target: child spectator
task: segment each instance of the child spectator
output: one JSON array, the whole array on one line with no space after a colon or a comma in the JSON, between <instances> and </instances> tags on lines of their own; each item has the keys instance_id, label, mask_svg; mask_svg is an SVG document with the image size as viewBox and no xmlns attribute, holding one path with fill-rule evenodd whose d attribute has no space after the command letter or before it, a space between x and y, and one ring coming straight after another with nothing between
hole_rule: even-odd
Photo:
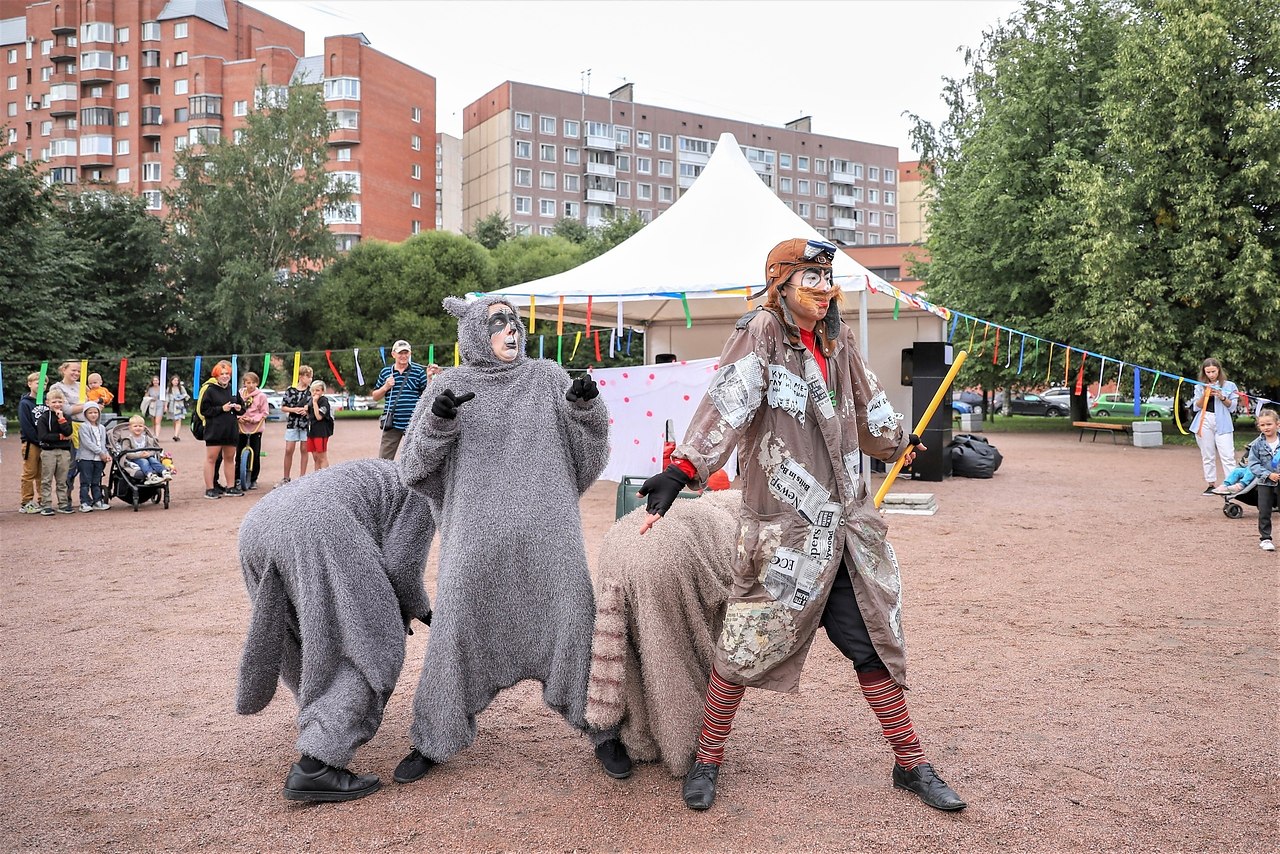
<instances>
[{"instance_id":1,"label":"child spectator","mask_svg":"<svg viewBox=\"0 0 1280 854\"><path fill-rule=\"evenodd\" d=\"M114 399L114 395L104 386L101 374L94 372L87 377L86 402L94 402L101 410L110 406Z\"/></svg>"},{"instance_id":2,"label":"child spectator","mask_svg":"<svg viewBox=\"0 0 1280 854\"><path fill-rule=\"evenodd\" d=\"M65 395L56 387L46 393L45 402L34 410L38 441L41 449L42 493L42 503L41 516L51 516L55 514L54 500L56 491L57 503L56 512L69 514L73 512L70 498L68 474L71 465L72 431L71 419L63 412L66 402Z\"/></svg>"},{"instance_id":3,"label":"child spectator","mask_svg":"<svg viewBox=\"0 0 1280 854\"><path fill-rule=\"evenodd\" d=\"M1215 494L1226 495L1238 494L1254 480L1254 473L1247 467L1247 457L1242 460L1242 465L1238 466L1231 471L1222 485L1213 490Z\"/></svg>"},{"instance_id":4,"label":"child spectator","mask_svg":"<svg viewBox=\"0 0 1280 854\"><path fill-rule=\"evenodd\" d=\"M1277 490L1280 485L1280 418L1274 410L1264 408L1259 411L1256 422L1261 435L1247 446L1247 464L1258 481L1257 488L1258 524L1261 550L1276 551L1271 538L1272 533L1271 516L1276 503Z\"/></svg>"},{"instance_id":5,"label":"child spectator","mask_svg":"<svg viewBox=\"0 0 1280 854\"><path fill-rule=\"evenodd\" d=\"M109 504L103 499L102 480L106 463L111 460L106 448L106 429L101 423L101 406L91 398L82 411L86 419L79 432L79 443L75 456L80 482L80 511L109 510Z\"/></svg>"},{"instance_id":6,"label":"child spectator","mask_svg":"<svg viewBox=\"0 0 1280 854\"><path fill-rule=\"evenodd\" d=\"M188 402L191 398L180 377L175 374L170 381L165 406L167 417L173 421L174 430L173 441L180 442L180 433L182 422L185 418Z\"/></svg>"},{"instance_id":7,"label":"child spectator","mask_svg":"<svg viewBox=\"0 0 1280 854\"><path fill-rule=\"evenodd\" d=\"M137 449L126 454L125 458L138 467L146 485L158 484L172 476L169 470L163 465L153 445L152 440L146 433L146 421L142 416L136 415L129 419L130 434L129 441L132 447Z\"/></svg>"},{"instance_id":8,"label":"child spectator","mask_svg":"<svg viewBox=\"0 0 1280 854\"><path fill-rule=\"evenodd\" d=\"M40 513L41 497L41 457L34 413L36 408L35 395L39 384L40 372L32 372L27 376L28 392L19 399L18 410L21 447L23 464L20 483L21 497L20 512L26 514L36 514Z\"/></svg>"},{"instance_id":9,"label":"child spectator","mask_svg":"<svg viewBox=\"0 0 1280 854\"><path fill-rule=\"evenodd\" d=\"M235 462L235 469L239 488L244 491L256 489L261 467L260 460L262 432L268 412L268 402L265 394L259 390L259 378L256 373L248 372L243 375L244 385L240 392L245 409L237 418L239 430Z\"/></svg>"},{"instance_id":10,"label":"child spectator","mask_svg":"<svg viewBox=\"0 0 1280 854\"><path fill-rule=\"evenodd\" d=\"M298 379L296 384L285 391L280 406L281 411L286 414L285 447L282 481L277 482L277 486L290 482L295 449L301 450L300 469L299 476L305 476L308 464L308 455L305 446L308 437L307 433L308 409L310 401L309 387L312 381L313 371L311 367L303 365L298 368Z\"/></svg>"},{"instance_id":11,"label":"child spectator","mask_svg":"<svg viewBox=\"0 0 1280 854\"><path fill-rule=\"evenodd\" d=\"M334 431L334 420L330 401L325 395L326 386L323 381L317 380L310 385L310 403L308 413L307 438L306 451L312 455L316 472L329 466L327 450L328 442Z\"/></svg>"}]
</instances>

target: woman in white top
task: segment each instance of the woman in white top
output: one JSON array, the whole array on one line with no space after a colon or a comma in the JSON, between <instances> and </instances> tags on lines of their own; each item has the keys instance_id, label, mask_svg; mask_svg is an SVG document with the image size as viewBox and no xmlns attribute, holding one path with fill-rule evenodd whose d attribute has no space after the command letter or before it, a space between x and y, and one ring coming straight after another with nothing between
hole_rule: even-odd
<instances>
[{"instance_id":1,"label":"woman in white top","mask_svg":"<svg viewBox=\"0 0 1280 854\"><path fill-rule=\"evenodd\" d=\"M1196 413L1190 426L1201 452L1204 476L1207 486L1203 494L1211 496L1218 483L1218 469L1221 465L1224 480L1236 464L1234 453L1234 431L1232 415L1237 409L1239 394L1237 386L1228 380L1224 369L1218 359L1208 358L1202 364L1199 380L1194 389L1193 406Z\"/></svg>"},{"instance_id":2,"label":"woman in white top","mask_svg":"<svg viewBox=\"0 0 1280 854\"><path fill-rule=\"evenodd\" d=\"M180 434L182 422L186 416L187 405L191 398L179 376L175 375L170 380L167 397L164 406L168 418L173 421L173 441L180 441Z\"/></svg>"},{"instance_id":3,"label":"woman in white top","mask_svg":"<svg viewBox=\"0 0 1280 854\"><path fill-rule=\"evenodd\" d=\"M152 421L153 431L158 443L162 430L162 425L165 409L162 389L159 376L152 376L150 385L146 390L143 402L143 417L150 417Z\"/></svg>"}]
</instances>

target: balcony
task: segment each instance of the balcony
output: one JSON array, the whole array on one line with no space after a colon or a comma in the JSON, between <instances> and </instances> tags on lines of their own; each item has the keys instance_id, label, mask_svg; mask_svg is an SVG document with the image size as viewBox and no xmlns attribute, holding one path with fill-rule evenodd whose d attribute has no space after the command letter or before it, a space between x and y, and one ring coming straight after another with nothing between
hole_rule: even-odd
<instances>
[{"instance_id":1,"label":"balcony","mask_svg":"<svg viewBox=\"0 0 1280 854\"><path fill-rule=\"evenodd\" d=\"M832 239L842 244L851 245L856 243L856 232L852 229L833 228L831 235Z\"/></svg>"},{"instance_id":2,"label":"balcony","mask_svg":"<svg viewBox=\"0 0 1280 854\"><path fill-rule=\"evenodd\" d=\"M50 61L55 63L68 62L75 62L78 57L78 48L74 45L69 45L62 39L57 39L49 55Z\"/></svg>"},{"instance_id":3,"label":"balcony","mask_svg":"<svg viewBox=\"0 0 1280 854\"><path fill-rule=\"evenodd\" d=\"M160 57L160 52L157 50L144 50L141 52L140 71L140 78L143 80L159 80L161 76Z\"/></svg>"},{"instance_id":4,"label":"balcony","mask_svg":"<svg viewBox=\"0 0 1280 854\"><path fill-rule=\"evenodd\" d=\"M55 67L47 82L51 85L64 84L69 84L78 85L79 81L73 65L69 68L64 66L62 67Z\"/></svg>"},{"instance_id":5,"label":"balcony","mask_svg":"<svg viewBox=\"0 0 1280 854\"><path fill-rule=\"evenodd\" d=\"M114 81L115 73L114 69L108 68L86 68L81 65L79 77L80 84L101 83L110 83Z\"/></svg>"},{"instance_id":6,"label":"balcony","mask_svg":"<svg viewBox=\"0 0 1280 854\"><path fill-rule=\"evenodd\" d=\"M852 207L857 203L857 199L850 193L841 191L833 187L831 202L834 205Z\"/></svg>"},{"instance_id":7,"label":"balcony","mask_svg":"<svg viewBox=\"0 0 1280 854\"><path fill-rule=\"evenodd\" d=\"M49 114L51 117L72 116L78 116L79 105L78 100L73 100L69 99L65 100L50 101L49 108Z\"/></svg>"},{"instance_id":8,"label":"balcony","mask_svg":"<svg viewBox=\"0 0 1280 854\"><path fill-rule=\"evenodd\" d=\"M585 192L586 201L590 203L598 203L612 205L616 205L616 191L589 188Z\"/></svg>"},{"instance_id":9,"label":"balcony","mask_svg":"<svg viewBox=\"0 0 1280 854\"><path fill-rule=\"evenodd\" d=\"M51 28L51 32L56 35L75 35L78 31L78 25L74 23L69 23L65 21L59 23L55 23Z\"/></svg>"},{"instance_id":10,"label":"balcony","mask_svg":"<svg viewBox=\"0 0 1280 854\"><path fill-rule=\"evenodd\" d=\"M617 151L617 140L612 136L596 135L588 134L585 138L585 144L587 149L602 151Z\"/></svg>"},{"instance_id":11,"label":"balcony","mask_svg":"<svg viewBox=\"0 0 1280 854\"><path fill-rule=\"evenodd\" d=\"M79 163L82 168L109 166L113 165L114 161L114 154L88 153L82 152L79 157Z\"/></svg>"},{"instance_id":12,"label":"balcony","mask_svg":"<svg viewBox=\"0 0 1280 854\"><path fill-rule=\"evenodd\" d=\"M832 216L832 227L853 230L857 228L858 222L854 218L848 217Z\"/></svg>"},{"instance_id":13,"label":"balcony","mask_svg":"<svg viewBox=\"0 0 1280 854\"><path fill-rule=\"evenodd\" d=\"M678 178L678 186L682 189L687 189L692 186L695 181L697 176L689 176L681 174Z\"/></svg>"},{"instance_id":14,"label":"balcony","mask_svg":"<svg viewBox=\"0 0 1280 854\"><path fill-rule=\"evenodd\" d=\"M616 166L612 164L588 161L586 165L586 174L607 177L611 178L616 177Z\"/></svg>"},{"instance_id":15,"label":"balcony","mask_svg":"<svg viewBox=\"0 0 1280 854\"><path fill-rule=\"evenodd\" d=\"M358 128L336 128L331 132L327 143L332 146L346 146L358 144L360 141L360 132Z\"/></svg>"}]
</instances>

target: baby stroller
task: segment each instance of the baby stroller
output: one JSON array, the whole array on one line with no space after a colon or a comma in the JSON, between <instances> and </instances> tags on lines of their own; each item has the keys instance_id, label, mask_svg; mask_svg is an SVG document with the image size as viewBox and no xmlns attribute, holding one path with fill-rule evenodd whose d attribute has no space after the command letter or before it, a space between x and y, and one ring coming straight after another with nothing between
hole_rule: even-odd
<instances>
[{"instance_id":1,"label":"baby stroller","mask_svg":"<svg viewBox=\"0 0 1280 854\"><path fill-rule=\"evenodd\" d=\"M1227 518L1237 519L1242 517L1244 513L1243 504L1256 508L1258 503L1257 490L1258 481L1256 477L1238 492L1222 495L1224 502L1222 511ZM1242 468L1247 464L1247 455L1239 460L1239 464Z\"/></svg>"},{"instance_id":2,"label":"baby stroller","mask_svg":"<svg viewBox=\"0 0 1280 854\"><path fill-rule=\"evenodd\" d=\"M125 457L129 454L141 450L153 450L159 455L163 450L150 428L146 428L147 444L145 448L134 447L129 422L125 420L114 423L107 432L107 450L111 457L111 466L105 497L117 497L131 504L135 512L146 502L161 503L167 511L170 503L169 480L165 479L157 483L149 483L137 465Z\"/></svg>"}]
</instances>

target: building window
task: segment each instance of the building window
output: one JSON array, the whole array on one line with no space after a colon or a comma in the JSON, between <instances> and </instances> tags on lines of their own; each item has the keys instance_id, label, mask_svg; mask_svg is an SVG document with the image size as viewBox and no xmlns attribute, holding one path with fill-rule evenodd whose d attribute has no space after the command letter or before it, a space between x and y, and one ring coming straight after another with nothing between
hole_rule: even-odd
<instances>
[{"instance_id":1,"label":"building window","mask_svg":"<svg viewBox=\"0 0 1280 854\"><path fill-rule=\"evenodd\" d=\"M336 160L340 162L349 162L352 158L352 149L349 147L341 147L337 149L337 155Z\"/></svg>"},{"instance_id":2,"label":"building window","mask_svg":"<svg viewBox=\"0 0 1280 854\"><path fill-rule=\"evenodd\" d=\"M540 133L554 136L556 133L557 121L555 117L551 116L539 116Z\"/></svg>"},{"instance_id":3,"label":"building window","mask_svg":"<svg viewBox=\"0 0 1280 854\"><path fill-rule=\"evenodd\" d=\"M417 220L413 220L411 223L411 234L415 235L420 233L422 229L421 225L421 221Z\"/></svg>"},{"instance_id":4,"label":"building window","mask_svg":"<svg viewBox=\"0 0 1280 854\"><path fill-rule=\"evenodd\" d=\"M174 81L174 95L184 95L188 94L189 88L187 79L179 79Z\"/></svg>"},{"instance_id":5,"label":"building window","mask_svg":"<svg viewBox=\"0 0 1280 854\"><path fill-rule=\"evenodd\" d=\"M46 66L41 68L41 82L50 82L52 75L52 66Z\"/></svg>"},{"instance_id":6,"label":"building window","mask_svg":"<svg viewBox=\"0 0 1280 854\"><path fill-rule=\"evenodd\" d=\"M868 245L879 245L881 242L881 238L879 234L875 233L870 233L867 237Z\"/></svg>"},{"instance_id":7,"label":"building window","mask_svg":"<svg viewBox=\"0 0 1280 854\"><path fill-rule=\"evenodd\" d=\"M796 166L799 171L809 171L810 168L809 163L809 157L805 156L798 156L796 160Z\"/></svg>"},{"instance_id":8,"label":"building window","mask_svg":"<svg viewBox=\"0 0 1280 854\"><path fill-rule=\"evenodd\" d=\"M179 51L174 53L174 66L186 66L188 63L188 51Z\"/></svg>"},{"instance_id":9,"label":"building window","mask_svg":"<svg viewBox=\"0 0 1280 854\"><path fill-rule=\"evenodd\" d=\"M793 183L791 177L782 176L779 180L779 192L789 193L793 192Z\"/></svg>"},{"instance_id":10,"label":"building window","mask_svg":"<svg viewBox=\"0 0 1280 854\"><path fill-rule=\"evenodd\" d=\"M334 124L335 129L358 129L360 112L356 110L351 110L342 109L329 112L330 118Z\"/></svg>"},{"instance_id":11,"label":"building window","mask_svg":"<svg viewBox=\"0 0 1280 854\"><path fill-rule=\"evenodd\" d=\"M128 111L121 111L116 113L116 125L122 127L126 127L130 125L130 115Z\"/></svg>"},{"instance_id":12,"label":"building window","mask_svg":"<svg viewBox=\"0 0 1280 854\"><path fill-rule=\"evenodd\" d=\"M420 192L415 191L411 193L411 206L415 208L421 208L421 196Z\"/></svg>"},{"instance_id":13,"label":"building window","mask_svg":"<svg viewBox=\"0 0 1280 854\"><path fill-rule=\"evenodd\" d=\"M180 108L175 108L174 113L174 121L180 123L188 121L189 115L189 110L185 107Z\"/></svg>"},{"instance_id":14,"label":"building window","mask_svg":"<svg viewBox=\"0 0 1280 854\"><path fill-rule=\"evenodd\" d=\"M565 148L563 152L563 162L567 165L580 165L580 149L574 148Z\"/></svg>"},{"instance_id":15,"label":"building window","mask_svg":"<svg viewBox=\"0 0 1280 854\"><path fill-rule=\"evenodd\" d=\"M357 202L345 202L337 205L325 208L324 217L326 224L361 224L361 204Z\"/></svg>"},{"instance_id":16,"label":"building window","mask_svg":"<svg viewBox=\"0 0 1280 854\"><path fill-rule=\"evenodd\" d=\"M145 206L147 210L160 210L162 205L162 193L158 190L145 190L141 194L145 201Z\"/></svg>"},{"instance_id":17,"label":"building window","mask_svg":"<svg viewBox=\"0 0 1280 854\"><path fill-rule=\"evenodd\" d=\"M579 122L575 120L565 119L563 122L563 136L572 139L577 139L580 135L580 127Z\"/></svg>"},{"instance_id":18,"label":"building window","mask_svg":"<svg viewBox=\"0 0 1280 854\"><path fill-rule=\"evenodd\" d=\"M131 179L130 176L130 169L127 167L123 167L117 170L116 179L117 183L129 183Z\"/></svg>"},{"instance_id":19,"label":"building window","mask_svg":"<svg viewBox=\"0 0 1280 854\"><path fill-rule=\"evenodd\" d=\"M581 176L574 174L565 174L563 177L563 188L565 192L581 192Z\"/></svg>"},{"instance_id":20,"label":"building window","mask_svg":"<svg viewBox=\"0 0 1280 854\"><path fill-rule=\"evenodd\" d=\"M189 140L191 144L210 144L217 143L221 138L221 130L216 127L194 127L189 130Z\"/></svg>"},{"instance_id":21,"label":"building window","mask_svg":"<svg viewBox=\"0 0 1280 854\"><path fill-rule=\"evenodd\" d=\"M892 205L896 203L896 195L895 191L884 191L884 203L887 205Z\"/></svg>"},{"instance_id":22,"label":"building window","mask_svg":"<svg viewBox=\"0 0 1280 854\"><path fill-rule=\"evenodd\" d=\"M797 214L803 218L808 218L810 215L810 204L805 202L800 202L797 206Z\"/></svg>"},{"instance_id":23,"label":"building window","mask_svg":"<svg viewBox=\"0 0 1280 854\"><path fill-rule=\"evenodd\" d=\"M51 53L53 45L53 40L50 39L41 41L41 55L48 55Z\"/></svg>"},{"instance_id":24,"label":"building window","mask_svg":"<svg viewBox=\"0 0 1280 854\"><path fill-rule=\"evenodd\" d=\"M128 83L121 83L116 85L115 92L115 97L118 99L127 99L130 95L130 87Z\"/></svg>"},{"instance_id":25,"label":"building window","mask_svg":"<svg viewBox=\"0 0 1280 854\"><path fill-rule=\"evenodd\" d=\"M411 135L411 139L410 142L412 150L416 151L420 151L422 146L421 137L417 135Z\"/></svg>"},{"instance_id":26,"label":"building window","mask_svg":"<svg viewBox=\"0 0 1280 854\"><path fill-rule=\"evenodd\" d=\"M645 183L637 184L637 198L642 201L647 201L652 200L652 185Z\"/></svg>"},{"instance_id":27,"label":"building window","mask_svg":"<svg viewBox=\"0 0 1280 854\"><path fill-rule=\"evenodd\" d=\"M877 227L881 225L881 213L878 211L870 211L868 214L868 225Z\"/></svg>"},{"instance_id":28,"label":"building window","mask_svg":"<svg viewBox=\"0 0 1280 854\"><path fill-rule=\"evenodd\" d=\"M879 190L875 189L869 189L867 194L868 198L868 203L874 204L879 203Z\"/></svg>"},{"instance_id":29,"label":"building window","mask_svg":"<svg viewBox=\"0 0 1280 854\"><path fill-rule=\"evenodd\" d=\"M237 100L233 102L233 115L237 117L242 117L247 115L248 108L248 104L247 100Z\"/></svg>"},{"instance_id":30,"label":"building window","mask_svg":"<svg viewBox=\"0 0 1280 854\"><path fill-rule=\"evenodd\" d=\"M867 177L869 181L880 181L880 168L875 166L869 166L867 172Z\"/></svg>"},{"instance_id":31,"label":"building window","mask_svg":"<svg viewBox=\"0 0 1280 854\"><path fill-rule=\"evenodd\" d=\"M514 199L514 209L516 214L522 214L527 215L532 213L532 201L531 197L523 196L516 196Z\"/></svg>"},{"instance_id":32,"label":"building window","mask_svg":"<svg viewBox=\"0 0 1280 854\"><path fill-rule=\"evenodd\" d=\"M151 22L143 22L141 26L141 36L142 40L160 40L161 37L160 26L158 22L153 21Z\"/></svg>"},{"instance_id":33,"label":"building window","mask_svg":"<svg viewBox=\"0 0 1280 854\"><path fill-rule=\"evenodd\" d=\"M616 184L616 194L618 199L630 199L630 182L626 181L618 181Z\"/></svg>"},{"instance_id":34,"label":"building window","mask_svg":"<svg viewBox=\"0 0 1280 854\"><path fill-rule=\"evenodd\" d=\"M539 185L540 189L552 190L556 190L557 178L557 173L553 171L541 171Z\"/></svg>"},{"instance_id":35,"label":"building window","mask_svg":"<svg viewBox=\"0 0 1280 854\"><path fill-rule=\"evenodd\" d=\"M815 195L821 198L825 198L827 196L828 188L827 183L819 181L815 183Z\"/></svg>"},{"instance_id":36,"label":"building window","mask_svg":"<svg viewBox=\"0 0 1280 854\"><path fill-rule=\"evenodd\" d=\"M115 148L115 152L117 156L124 155L128 155L130 152L130 141L127 139L121 139L116 141Z\"/></svg>"},{"instance_id":37,"label":"building window","mask_svg":"<svg viewBox=\"0 0 1280 854\"><path fill-rule=\"evenodd\" d=\"M411 179L416 180L421 180L421 169L420 165L415 163L416 164L411 164Z\"/></svg>"},{"instance_id":38,"label":"building window","mask_svg":"<svg viewBox=\"0 0 1280 854\"><path fill-rule=\"evenodd\" d=\"M621 146L630 147L631 131L629 128L621 127L615 127L615 137L617 144Z\"/></svg>"},{"instance_id":39,"label":"building window","mask_svg":"<svg viewBox=\"0 0 1280 854\"><path fill-rule=\"evenodd\" d=\"M41 122L41 136L47 136L51 135L53 124L52 120L46 120Z\"/></svg>"},{"instance_id":40,"label":"building window","mask_svg":"<svg viewBox=\"0 0 1280 854\"><path fill-rule=\"evenodd\" d=\"M659 160L659 169L658 173L660 177L672 177L673 171L672 161L668 160Z\"/></svg>"},{"instance_id":41,"label":"building window","mask_svg":"<svg viewBox=\"0 0 1280 854\"><path fill-rule=\"evenodd\" d=\"M515 131L532 132L532 114L528 113L523 113L517 112L515 115Z\"/></svg>"},{"instance_id":42,"label":"building window","mask_svg":"<svg viewBox=\"0 0 1280 854\"><path fill-rule=\"evenodd\" d=\"M556 146L549 144L540 144L540 160L543 162L556 162Z\"/></svg>"},{"instance_id":43,"label":"building window","mask_svg":"<svg viewBox=\"0 0 1280 854\"><path fill-rule=\"evenodd\" d=\"M16 117L18 110L18 106L17 102L9 102L7 105L7 115L11 117ZM13 132L11 135L16 141L16 128L12 128Z\"/></svg>"},{"instance_id":44,"label":"building window","mask_svg":"<svg viewBox=\"0 0 1280 854\"><path fill-rule=\"evenodd\" d=\"M819 220L825 220L828 218L827 211L827 206L822 204L817 204L815 210L815 218Z\"/></svg>"},{"instance_id":45,"label":"building window","mask_svg":"<svg viewBox=\"0 0 1280 854\"><path fill-rule=\"evenodd\" d=\"M531 236L531 228L530 224L518 223L514 225L515 236Z\"/></svg>"},{"instance_id":46,"label":"building window","mask_svg":"<svg viewBox=\"0 0 1280 854\"><path fill-rule=\"evenodd\" d=\"M112 24L96 22L94 23L86 23L81 26L81 42L95 42L99 41L110 42L114 41L114 28Z\"/></svg>"},{"instance_id":47,"label":"building window","mask_svg":"<svg viewBox=\"0 0 1280 854\"><path fill-rule=\"evenodd\" d=\"M576 219L580 218L580 206L578 202L566 201L564 204L564 216L569 218Z\"/></svg>"},{"instance_id":48,"label":"building window","mask_svg":"<svg viewBox=\"0 0 1280 854\"><path fill-rule=\"evenodd\" d=\"M896 235L892 233L886 233L884 236L884 242L887 244L891 244L896 242Z\"/></svg>"},{"instance_id":49,"label":"building window","mask_svg":"<svg viewBox=\"0 0 1280 854\"><path fill-rule=\"evenodd\" d=\"M626 172L630 172L630 164L631 160L630 155L620 154L615 156L616 166L616 171Z\"/></svg>"},{"instance_id":50,"label":"building window","mask_svg":"<svg viewBox=\"0 0 1280 854\"><path fill-rule=\"evenodd\" d=\"M527 168L515 168L515 185L523 187L532 187L532 170Z\"/></svg>"},{"instance_id":51,"label":"building window","mask_svg":"<svg viewBox=\"0 0 1280 854\"><path fill-rule=\"evenodd\" d=\"M13 64L17 62L18 54L17 49L12 48L7 51L7 59L8 63Z\"/></svg>"},{"instance_id":52,"label":"building window","mask_svg":"<svg viewBox=\"0 0 1280 854\"><path fill-rule=\"evenodd\" d=\"M669 186L659 186L659 201L663 203L671 203L673 200L673 188Z\"/></svg>"},{"instance_id":53,"label":"building window","mask_svg":"<svg viewBox=\"0 0 1280 854\"><path fill-rule=\"evenodd\" d=\"M671 152L673 142L672 135L660 134L658 138L658 150L664 152Z\"/></svg>"},{"instance_id":54,"label":"building window","mask_svg":"<svg viewBox=\"0 0 1280 854\"><path fill-rule=\"evenodd\" d=\"M884 216L884 223L886 227L896 227L896 215L893 213L886 213Z\"/></svg>"},{"instance_id":55,"label":"building window","mask_svg":"<svg viewBox=\"0 0 1280 854\"><path fill-rule=\"evenodd\" d=\"M797 194L800 195L806 196L810 195L810 181L806 179L799 179L796 184L797 188Z\"/></svg>"},{"instance_id":56,"label":"building window","mask_svg":"<svg viewBox=\"0 0 1280 854\"><path fill-rule=\"evenodd\" d=\"M525 140L515 140L515 157L522 159L531 159L531 150L532 142Z\"/></svg>"},{"instance_id":57,"label":"building window","mask_svg":"<svg viewBox=\"0 0 1280 854\"><path fill-rule=\"evenodd\" d=\"M416 123L421 123L421 108L415 106L411 108L411 120Z\"/></svg>"},{"instance_id":58,"label":"building window","mask_svg":"<svg viewBox=\"0 0 1280 854\"><path fill-rule=\"evenodd\" d=\"M637 173L647 175L652 173L652 162L651 158L638 156L636 159L636 169Z\"/></svg>"},{"instance_id":59,"label":"building window","mask_svg":"<svg viewBox=\"0 0 1280 854\"><path fill-rule=\"evenodd\" d=\"M82 70L98 69L105 70L113 70L115 66L114 55L109 51L86 51L81 54L80 61L80 66Z\"/></svg>"},{"instance_id":60,"label":"building window","mask_svg":"<svg viewBox=\"0 0 1280 854\"><path fill-rule=\"evenodd\" d=\"M652 148L652 136L650 132L640 131L636 131L636 146L643 148Z\"/></svg>"},{"instance_id":61,"label":"building window","mask_svg":"<svg viewBox=\"0 0 1280 854\"><path fill-rule=\"evenodd\" d=\"M852 166L852 177L859 180L863 178L863 165L855 162Z\"/></svg>"},{"instance_id":62,"label":"building window","mask_svg":"<svg viewBox=\"0 0 1280 854\"><path fill-rule=\"evenodd\" d=\"M826 174L827 170L827 161L823 158L819 158L814 161L814 171L818 174Z\"/></svg>"},{"instance_id":63,"label":"building window","mask_svg":"<svg viewBox=\"0 0 1280 854\"><path fill-rule=\"evenodd\" d=\"M324 100L360 100L361 82L359 78L347 77L337 77L324 80Z\"/></svg>"},{"instance_id":64,"label":"building window","mask_svg":"<svg viewBox=\"0 0 1280 854\"><path fill-rule=\"evenodd\" d=\"M863 188L859 187L852 187L852 197L855 202L859 202L863 200L864 193Z\"/></svg>"},{"instance_id":65,"label":"building window","mask_svg":"<svg viewBox=\"0 0 1280 854\"><path fill-rule=\"evenodd\" d=\"M883 182L887 184L896 184L896 170L887 168L883 170Z\"/></svg>"},{"instance_id":66,"label":"building window","mask_svg":"<svg viewBox=\"0 0 1280 854\"><path fill-rule=\"evenodd\" d=\"M549 199L539 199L539 215L543 217L556 217L556 204L555 200Z\"/></svg>"},{"instance_id":67,"label":"building window","mask_svg":"<svg viewBox=\"0 0 1280 854\"><path fill-rule=\"evenodd\" d=\"M188 34L188 22L179 22L174 24L174 38L176 39L187 38Z\"/></svg>"},{"instance_id":68,"label":"building window","mask_svg":"<svg viewBox=\"0 0 1280 854\"><path fill-rule=\"evenodd\" d=\"M17 88L18 79L16 75L12 75L7 78L6 84L6 88L11 91L15 91Z\"/></svg>"},{"instance_id":69,"label":"building window","mask_svg":"<svg viewBox=\"0 0 1280 854\"><path fill-rule=\"evenodd\" d=\"M121 44L128 43L130 39L130 31L128 27L118 27L116 33L116 41Z\"/></svg>"},{"instance_id":70,"label":"building window","mask_svg":"<svg viewBox=\"0 0 1280 854\"><path fill-rule=\"evenodd\" d=\"M779 168L790 169L792 168L792 158L791 154L781 153L778 156L778 162Z\"/></svg>"}]
</instances>

